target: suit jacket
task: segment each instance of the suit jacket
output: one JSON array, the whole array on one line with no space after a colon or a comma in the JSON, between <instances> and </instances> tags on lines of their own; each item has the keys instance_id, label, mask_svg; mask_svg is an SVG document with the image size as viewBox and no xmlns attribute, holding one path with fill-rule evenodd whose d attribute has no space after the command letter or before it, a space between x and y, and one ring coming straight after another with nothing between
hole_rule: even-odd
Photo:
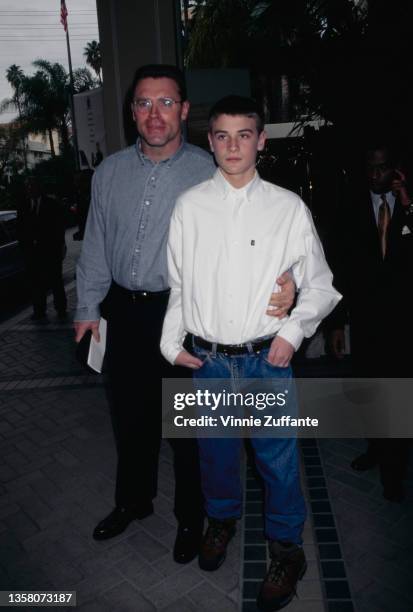
<instances>
[{"instance_id":1,"label":"suit jacket","mask_svg":"<svg viewBox=\"0 0 413 612\"><path fill-rule=\"evenodd\" d=\"M21 247L28 257L35 256L51 257L54 261L57 257L62 258L65 240L65 228L62 208L59 202L47 196L40 196L38 211L32 211L32 203L30 199L24 199L18 208L17 223L18 237Z\"/></svg>"},{"instance_id":2,"label":"suit jacket","mask_svg":"<svg viewBox=\"0 0 413 612\"><path fill-rule=\"evenodd\" d=\"M335 284L344 297L343 303L337 308L330 321L330 327L342 325L347 314L350 326L351 353L357 365L365 369L369 363L376 376L379 370L398 372L400 367L405 368L406 360L413 361L410 355L413 343L413 312L410 301L413 267L413 214L408 215L397 199L388 229L386 257L382 257L378 230L371 200L370 192L366 189L347 201L333 231L327 255L335 275Z\"/></svg>"}]
</instances>

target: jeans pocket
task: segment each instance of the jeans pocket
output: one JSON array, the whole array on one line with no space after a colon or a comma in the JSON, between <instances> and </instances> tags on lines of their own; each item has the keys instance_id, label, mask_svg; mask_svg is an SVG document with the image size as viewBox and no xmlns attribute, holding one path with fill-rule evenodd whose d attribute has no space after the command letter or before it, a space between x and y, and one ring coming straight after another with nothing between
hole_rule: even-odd
<instances>
[{"instance_id":1,"label":"jeans pocket","mask_svg":"<svg viewBox=\"0 0 413 612\"><path fill-rule=\"evenodd\" d=\"M199 369L203 368L206 363L210 360L211 356L211 352L207 350L198 348L199 347L193 347L192 350L193 355L199 359L203 362Z\"/></svg>"},{"instance_id":2,"label":"jeans pocket","mask_svg":"<svg viewBox=\"0 0 413 612\"><path fill-rule=\"evenodd\" d=\"M269 349L265 349L264 351L261 351L260 355L262 362L265 368L266 367L273 369L271 370L278 371L284 373L290 368L290 364L287 366L280 366L272 364L268 359Z\"/></svg>"},{"instance_id":3,"label":"jeans pocket","mask_svg":"<svg viewBox=\"0 0 413 612\"><path fill-rule=\"evenodd\" d=\"M289 366L290 365L284 366L280 366L272 364L268 359L264 358L263 361L270 367L274 369L286 370Z\"/></svg>"}]
</instances>

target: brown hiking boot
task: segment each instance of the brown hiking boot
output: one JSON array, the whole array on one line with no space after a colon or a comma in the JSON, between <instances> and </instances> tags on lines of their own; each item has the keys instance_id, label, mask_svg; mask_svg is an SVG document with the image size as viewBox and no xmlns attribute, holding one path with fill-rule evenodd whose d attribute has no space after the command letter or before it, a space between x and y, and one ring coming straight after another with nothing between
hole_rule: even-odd
<instances>
[{"instance_id":1,"label":"brown hiking boot","mask_svg":"<svg viewBox=\"0 0 413 612\"><path fill-rule=\"evenodd\" d=\"M199 556L199 565L202 570L211 571L217 570L224 561L226 556L227 545L234 535L236 531L235 523L237 519L229 519L221 520L209 518L209 525L202 541Z\"/></svg>"},{"instance_id":2,"label":"brown hiking boot","mask_svg":"<svg viewBox=\"0 0 413 612\"><path fill-rule=\"evenodd\" d=\"M257 600L257 605L259 609L265 612L272 612L280 609L287 605L292 599L296 593L296 587L298 580L302 578L306 570L307 566L305 556L302 548L292 543L282 543L274 541L270 543L269 549L271 560L270 566L262 584Z\"/></svg>"}]
</instances>

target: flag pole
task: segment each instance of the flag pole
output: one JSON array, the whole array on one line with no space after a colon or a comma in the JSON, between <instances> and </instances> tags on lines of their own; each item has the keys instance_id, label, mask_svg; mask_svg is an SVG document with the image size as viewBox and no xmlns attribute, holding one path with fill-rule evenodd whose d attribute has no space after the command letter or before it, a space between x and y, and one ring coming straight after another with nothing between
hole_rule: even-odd
<instances>
[{"instance_id":1,"label":"flag pole","mask_svg":"<svg viewBox=\"0 0 413 612\"><path fill-rule=\"evenodd\" d=\"M66 8L65 1L61 1L61 22L65 30L66 38L68 60L70 84L70 95L69 99L72 122L72 136L75 155L75 167L78 172L80 170L79 151L78 147L77 130L74 106L74 101L73 97L74 93L74 83L72 65L70 44L69 35L69 30L67 20L68 13Z\"/></svg>"},{"instance_id":2,"label":"flag pole","mask_svg":"<svg viewBox=\"0 0 413 612\"><path fill-rule=\"evenodd\" d=\"M78 172L80 168L79 157L78 141L77 136L77 130L74 106L74 101L73 97L74 93L74 84L72 67L69 34L68 27L66 31L66 36L68 59L69 68L70 84L70 106L72 121L72 135L75 154L75 166Z\"/></svg>"}]
</instances>

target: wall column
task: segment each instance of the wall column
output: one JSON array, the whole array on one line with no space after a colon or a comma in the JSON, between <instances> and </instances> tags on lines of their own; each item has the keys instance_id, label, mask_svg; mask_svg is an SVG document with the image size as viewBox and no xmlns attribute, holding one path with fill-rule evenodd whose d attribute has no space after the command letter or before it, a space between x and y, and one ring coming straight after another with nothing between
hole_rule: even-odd
<instances>
[{"instance_id":1,"label":"wall column","mask_svg":"<svg viewBox=\"0 0 413 612\"><path fill-rule=\"evenodd\" d=\"M138 66L149 63L164 63L176 65L180 63L177 50L176 17L176 0L97 0L97 7L100 41L102 53L104 112L107 148L109 155L127 145L124 130L123 109L126 94Z\"/></svg>"}]
</instances>

